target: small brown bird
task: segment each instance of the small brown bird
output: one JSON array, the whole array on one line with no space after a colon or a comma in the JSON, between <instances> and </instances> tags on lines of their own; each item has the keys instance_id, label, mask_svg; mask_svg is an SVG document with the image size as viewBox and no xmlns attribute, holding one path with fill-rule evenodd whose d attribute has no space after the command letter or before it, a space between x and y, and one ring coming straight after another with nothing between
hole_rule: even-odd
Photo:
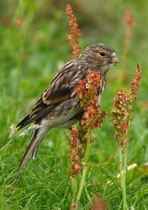
<instances>
[{"instance_id":1,"label":"small brown bird","mask_svg":"<svg viewBox=\"0 0 148 210\"><path fill-rule=\"evenodd\" d=\"M36 124L40 125L40 128L36 129L32 134L29 145L22 159L16 179L16 182L19 178L20 172L21 172L29 156L34 159L36 158L39 148L41 142L48 131L55 127L58 128L69 128L78 121L80 120L83 114L83 111L75 97L76 95L76 88L80 80L87 80L88 71L91 70L99 73L102 80L101 85L98 90L98 97L100 101L104 92L106 84L106 74L108 71L111 64L120 62L119 61L113 49L107 45L101 44L93 44L80 53L79 56L66 63L64 67L59 71L49 86L44 92L41 96L32 110L17 126L20 129L33 122Z\"/></svg>"}]
</instances>

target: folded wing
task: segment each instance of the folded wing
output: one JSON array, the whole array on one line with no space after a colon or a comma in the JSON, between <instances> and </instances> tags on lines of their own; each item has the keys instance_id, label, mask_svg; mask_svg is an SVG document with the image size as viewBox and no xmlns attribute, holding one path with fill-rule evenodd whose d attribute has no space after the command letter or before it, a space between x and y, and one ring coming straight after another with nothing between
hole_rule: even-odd
<instances>
[{"instance_id":1,"label":"folded wing","mask_svg":"<svg viewBox=\"0 0 148 210\"><path fill-rule=\"evenodd\" d=\"M74 61L72 60L64 66L64 68L59 71L59 72L52 81L48 88L47 88L41 96L32 110L17 126L20 129L33 122L33 121L37 121L49 113L57 106L63 101L72 98L70 97L74 97L75 88L77 85L79 81L76 79L74 78L77 78L76 75L78 72L76 69Z\"/></svg>"}]
</instances>

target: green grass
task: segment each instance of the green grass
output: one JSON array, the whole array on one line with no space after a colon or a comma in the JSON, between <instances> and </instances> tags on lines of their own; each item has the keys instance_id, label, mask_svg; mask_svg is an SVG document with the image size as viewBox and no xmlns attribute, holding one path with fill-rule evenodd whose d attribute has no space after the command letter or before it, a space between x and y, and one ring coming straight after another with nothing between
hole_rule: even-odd
<instances>
[{"instance_id":1,"label":"green grass","mask_svg":"<svg viewBox=\"0 0 148 210\"><path fill-rule=\"evenodd\" d=\"M0 44L1 48L0 59L0 108L1 112L0 129L0 149L9 141L10 127L12 123L16 124L29 112L36 101L42 93L47 87L58 70L60 63L66 63L71 57L71 52L66 40L67 26L67 19L64 9L52 3L49 5L45 0L41 5L39 2L30 4L25 0L23 5L13 8L6 12L5 16L3 10L0 19ZM123 50L124 27L122 23L122 16L126 10L132 10L136 24L133 28L133 32L126 68L128 75L122 88L129 90L132 77L138 62L142 67L142 76L140 89L134 112L135 118L132 124L131 134L128 157L128 164L137 163L138 167L132 170L127 173L127 202L129 207L142 210L148 208L148 177L146 171L146 167L139 167L148 160L148 101L147 97L148 83L148 64L147 55L148 37L147 39L148 30L145 26L148 17L147 12L147 4L142 0L140 4L138 1L114 1L108 5L100 1L101 5L95 1L93 1L88 19L87 7L84 7L84 11L72 4L76 12L82 33L81 44L82 48L96 42L103 42L113 47L116 51L119 58L121 59ZM38 158L34 160L29 159L26 166L23 171L17 186L14 186L14 179L16 175L19 164L28 144L30 134L22 138L18 138L3 149L0 153L0 181L1 185L0 192L0 209L69 209L72 202L71 182L69 175L70 170L69 157L69 150L67 137L62 129L53 129L49 133L41 145ZM120 70L120 64L116 67L112 67L108 75L108 84L101 105L108 115L102 128L95 131L96 137L96 142L91 145L89 168L87 175L86 184L80 202L79 209L90 209L91 201L97 194L103 196L111 209L122 209L122 193L120 189L120 182L115 178L119 171L119 164L117 148L118 144L114 138L114 131L111 125L111 117L109 113L113 109L112 101L117 92L121 87L117 86L118 73ZM26 22L21 26L14 26L5 22L6 16L9 16L11 22L20 16ZM106 184L108 180L112 180L115 184L111 185ZM107 160L114 153L113 157L107 165ZM105 13L97 13L97 8ZM6 9L5 4L1 3L4 9ZM118 8L114 17L115 8ZM66 131L70 136L70 131ZM78 5L85 2L81 1ZM104 21L105 26L102 25Z\"/></svg>"}]
</instances>

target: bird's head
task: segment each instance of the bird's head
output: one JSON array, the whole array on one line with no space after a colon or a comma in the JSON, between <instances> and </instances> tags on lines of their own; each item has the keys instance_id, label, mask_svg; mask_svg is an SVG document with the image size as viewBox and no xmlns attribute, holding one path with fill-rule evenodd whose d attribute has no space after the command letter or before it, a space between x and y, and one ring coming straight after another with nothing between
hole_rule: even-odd
<instances>
[{"instance_id":1,"label":"bird's head","mask_svg":"<svg viewBox=\"0 0 148 210\"><path fill-rule=\"evenodd\" d=\"M106 45L102 44L93 44L85 49L79 56L80 59L84 61L82 62L85 63L88 67L91 70L99 72L101 74L106 73L109 69L112 63L113 64L119 63L119 59L116 56L116 54L114 50L110 47Z\"/></svg>"}]
</instances>

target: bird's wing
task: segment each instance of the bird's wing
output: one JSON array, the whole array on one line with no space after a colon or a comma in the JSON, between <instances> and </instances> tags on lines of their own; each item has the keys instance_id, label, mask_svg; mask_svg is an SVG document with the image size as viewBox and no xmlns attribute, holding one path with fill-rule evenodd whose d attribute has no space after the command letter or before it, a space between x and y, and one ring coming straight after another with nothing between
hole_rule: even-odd
<instances>
[{"instance_id":1,"label":"bird's wing","mask_svg":"<svg viewBox=\"0 0 148 210\"><path fill-rule=\"evenodd\" d=\"M79 81L77 78L76 74L78 73L78 70L76 69L74 60L72 60L66 64L59 72L52 81L48 88L46 89L32 110L17 126L20 129L29 124L40 119L42 117L46 115L52 111L59 103L72 97L73 97L73 92Z\"/></svg>"}]
</instances>

